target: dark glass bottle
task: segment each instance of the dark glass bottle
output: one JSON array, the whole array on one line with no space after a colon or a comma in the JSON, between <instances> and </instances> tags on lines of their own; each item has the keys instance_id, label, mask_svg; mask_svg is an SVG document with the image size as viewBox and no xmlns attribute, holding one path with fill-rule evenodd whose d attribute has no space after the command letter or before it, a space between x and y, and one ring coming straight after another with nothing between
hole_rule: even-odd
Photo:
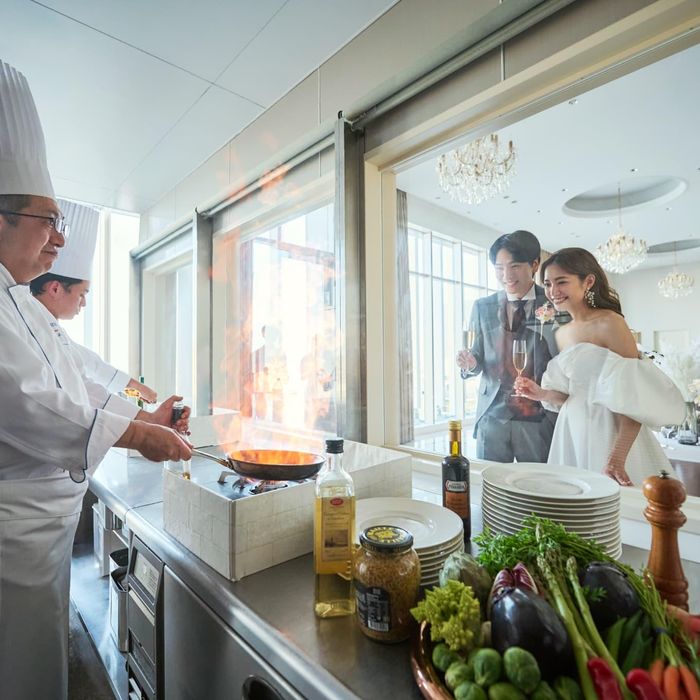
<instances>
[{"instance_id":1,"label":"dark glass bottle","mask_svg":"<svg viewBox=\"0 0 700 700\"><path fill-rule=\"evenodd\" d=\"M449 437L450 453L442 460L442 504L460 516L463 522L465 543L471 539L470 493L469 472L469 460L461 454L461 421L449 421Z\"/></svg>"}]
</instances>

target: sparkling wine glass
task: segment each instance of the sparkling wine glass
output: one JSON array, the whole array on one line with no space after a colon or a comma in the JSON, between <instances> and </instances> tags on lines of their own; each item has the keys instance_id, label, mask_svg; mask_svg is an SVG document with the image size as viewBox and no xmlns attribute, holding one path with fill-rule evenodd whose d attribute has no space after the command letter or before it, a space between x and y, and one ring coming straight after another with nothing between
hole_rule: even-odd
<instances>
[{"instance_id":1,"label":"sparkling wine glass","mask_svg":"<svg viewBox=\"0 0 700 700\"><path fill-rule=\"evenodd\" d=\"M476 340L476 326L471 323L464 325L463 330L463 347L471 352Z\"/></svg>"},{"instance_id":2,"label":"sparkling wine glass","mask_svg":"<svg viewBox=\"0 0 700 700\"><path fill-rule=\"evenodd\" d=\"M515 339L513 342L512 355L513 365L518 374L518 378L521 376L527 364L527 344L525 339ZM519 394L516 393L511 395L518 398Z\"/></svg>"}]
</instances>

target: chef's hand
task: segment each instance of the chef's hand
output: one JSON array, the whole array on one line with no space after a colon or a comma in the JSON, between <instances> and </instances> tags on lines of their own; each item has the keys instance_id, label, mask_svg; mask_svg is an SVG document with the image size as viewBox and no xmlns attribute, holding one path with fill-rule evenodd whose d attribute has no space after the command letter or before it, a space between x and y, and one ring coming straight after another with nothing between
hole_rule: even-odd
<instances>
[{"instance_id":1,"label":"chef's hand","mask_svg":"<svg viewBox=\"0 0 700 700\"><path fill-rule=\"evenodd\" d=\"M514 393L518 396L541 402L545 397L546 393L536 382L529 378L521 376L514 381Z\"/></svg>"},{"instance_id":2,"label":"chef's hand","mask_svg":"<svg viewBox=\"0 0 700 700\"><path fill-rule=\"evenodd\" d=\"M462 369L468 371L472 371L477 365L477 361L476 359L469 350L460 350L457 355L456 360L458 366Z\"/></svg>"},{"instance_id":3,"label":"chef's hand","mask_svg":"<svg viewBox=\"0 0 700 700\"><path fill-rule=\"evenodd\" d=\"M127 387L138 391L141 399L147 403L151 404L157 402L157 395L156 391L144 384L132 378L127 385Z\"/></svg>"},{"instance_id":4,"label":"chef's hand","mask_svg":"<svg viewBox=\"0 0 700 700\"><path fill-rule=\"evenodd\" d=\"M114 445L118 447L127 447L139 451L143 456L152 461L160 462L168 460L175 461L191 459L191 454L192 445L180 435L170 428L138 420L132 420L125 432Z\"/></svg>"},{"instance_id":5,"label":"chef's hand","mask_svg":"<svg viewBox=\"0 0 700 700\"><path fill-rule=\"evenodd\" d=\"M173 405L177 402L182 400L182 396L173 395L161 403L159 407L151 412L141 411L136 415L137 420L173 428L178 432L182 434L189 434L189 417L191 413L191 408L187 406L184 407L180 419L172 424L172 417Z\"/></svg>"}]
</instances>

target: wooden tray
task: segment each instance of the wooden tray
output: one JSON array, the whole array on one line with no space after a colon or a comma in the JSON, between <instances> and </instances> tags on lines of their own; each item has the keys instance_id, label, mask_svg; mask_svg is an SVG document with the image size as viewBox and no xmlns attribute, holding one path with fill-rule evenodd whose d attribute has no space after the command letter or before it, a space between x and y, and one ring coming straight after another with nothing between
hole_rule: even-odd
<instances>
[{"instance_id":1,"label":"wooden tray","mask_svg":"<svg viewBox=\"0 0 700 700\"><path fill-rule=\"evenodd\" d=\"M413 637L411 652L411 666L414 678L423 697L427 700L454 700L453 696L443 683L442 679L432 663L432 643L430 636L428 623L424 621L420 626L418 633Z\"/></svg>"}]
</instances>

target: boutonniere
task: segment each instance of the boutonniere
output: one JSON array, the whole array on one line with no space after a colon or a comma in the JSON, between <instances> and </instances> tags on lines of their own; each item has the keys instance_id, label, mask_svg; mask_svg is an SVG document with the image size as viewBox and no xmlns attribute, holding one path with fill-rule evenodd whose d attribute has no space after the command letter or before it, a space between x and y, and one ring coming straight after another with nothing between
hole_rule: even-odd
<instances>
[{"instance_id":1,"label":"boutonniere","mask_svg":"<svg viewBox=\"0 0 700 700\"><path fill-rule=\"evenodd\" d=\"M542 339L544 324L552 322L555 318L556 312L553 306L548 301L535 309L535 317L540 323L540 335Z\"/></svg>"}]
</instances>

